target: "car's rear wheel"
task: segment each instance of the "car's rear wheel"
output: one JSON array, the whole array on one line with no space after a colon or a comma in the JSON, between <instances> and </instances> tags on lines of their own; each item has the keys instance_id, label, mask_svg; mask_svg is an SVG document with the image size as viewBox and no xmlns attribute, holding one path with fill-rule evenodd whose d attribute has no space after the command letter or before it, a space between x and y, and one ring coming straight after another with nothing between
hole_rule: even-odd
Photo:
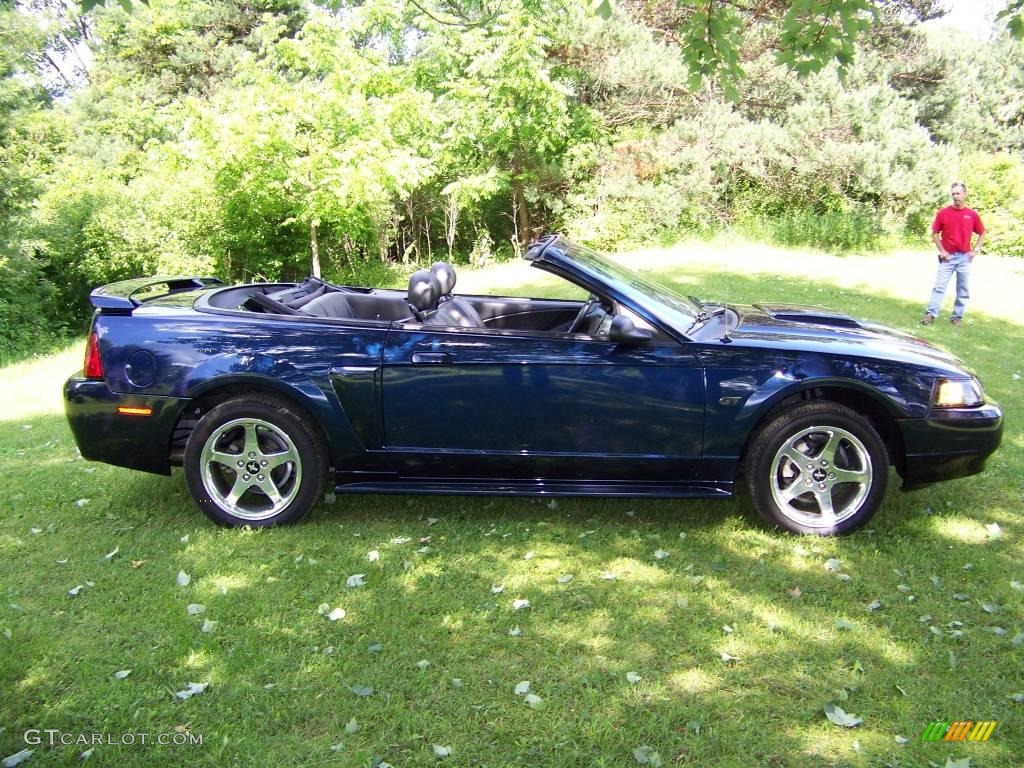
<instances>
[{"instance_id":1,"label":"car's rear wheel","mask_svg":"<svg viewBox=\"0 0 1024 768\"><path fill-rule=\"evenodd\" d=\"M326 452L321 438L307 419L281 400L268 396L242 396L230 399L216 406L203 416L189 437L184 454L184 473L189 492L200 509L215 521L226 525L263 527L294 522L303 517L315 504L323 488L327 467Z\"/></svg>"},{"instance_id":2,"label":"car's rear wheel","mask_svg":"<svg viewBox=\"0 0 1024 768\"><path fill-rule=\"evenodd\" d=\"M885 446L872 424L852 409L830 401L812 401L784 409L771 417L753 438L745 466L748 486L756 509L768 523L796 533L834 535L846 533L866 523L878 509L885 494L888 472L888 460Z\"/></svg>"}]
</instances>

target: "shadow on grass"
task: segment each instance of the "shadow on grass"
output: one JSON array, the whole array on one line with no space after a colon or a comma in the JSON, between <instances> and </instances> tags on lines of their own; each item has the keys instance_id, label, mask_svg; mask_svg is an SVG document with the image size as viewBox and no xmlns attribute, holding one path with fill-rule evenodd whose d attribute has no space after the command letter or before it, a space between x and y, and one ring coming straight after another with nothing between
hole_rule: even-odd
<instances>
[{"instance_id":1,"label":"shadow on grass","mask_svg":"<svg viewBox=\"0 0 1024 768\"><path fill-rule=\"evenodd\" d=\"M0 656L0 754L18 752L27 727L89 732L164 732L178 725L204 735L204 745L189 748L104 746L94 756L100 764L147 765L155 761L205 765L370 764L376 756L396 765L433 764L432 744L451 745L455 763L497 765L630 765L639 746L653 746L666 765L918 765L971 755L987 766L1015 766L1024 750L1019 709L1008 696L1021 690L1022 649L1010 641L1024 617L1012 580L1020 578L1021 451L1003 449L984 474L904 495L892 487L872 530L835 540L799 538L761 529L744 496L728 502L576 499L543 500L340 495L299 526L266 532L217 528L192 507L179 473L167 479L81 462L60 414L0 423L0 454L8 481L0 491L0 581L6 593L0 626L11 630ZM906 303L815 285L690 274L686 292L743 303L763 299L822 304L909 330L917 311ZM932 327L921 333L965 358L1008 412L1007 441L1020 442L1017 334L996 321L978 320L962 328ZM931 719L998 719L993 740L965 748L918 742ZM865 719L854 731L831 726L823 713L829 700ZM32 764L71 762L81 747L40 747ZM210 682L209 690L182 703L173 696L190 681ZM530 709L513 689L525 679L545 709ZM321 603L347 611L336 623L317 610ZM365 574L365 587L346 586L353 574ZM848 581L824 567L833 558ZM357 696L352 686L373 687L372 696Z\"/></svg>"}]
</instances>

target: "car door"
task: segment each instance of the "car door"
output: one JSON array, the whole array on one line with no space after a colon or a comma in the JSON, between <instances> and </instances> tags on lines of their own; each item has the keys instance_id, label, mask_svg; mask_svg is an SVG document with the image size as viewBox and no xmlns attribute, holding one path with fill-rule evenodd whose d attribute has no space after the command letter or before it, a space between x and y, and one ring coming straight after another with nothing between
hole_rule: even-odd
<instances>
[{"instance_id":1,"label":"car door","mask_svg":"<svg viewBox=\"0 0 1024 768\"><path fill-rule=\"evenodd\" d=\"M578 335L413 325L393 327L388 333L383 356L382 414L386 449L398 472L409 477L432 477L641 481L678 481L693 477L701 453L704 406L703 373L695 358L674 340L627 347L601 338Z\"/></svg>"}]
</instances>

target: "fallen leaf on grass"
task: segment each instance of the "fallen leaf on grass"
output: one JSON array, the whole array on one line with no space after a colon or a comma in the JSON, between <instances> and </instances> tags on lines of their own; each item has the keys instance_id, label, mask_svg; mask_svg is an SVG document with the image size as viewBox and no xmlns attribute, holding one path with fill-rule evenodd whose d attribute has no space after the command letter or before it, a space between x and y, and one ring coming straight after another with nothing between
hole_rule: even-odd
<instances>
[{"instance_id":1,"label":"fallen leaf on grass","mask_svg":"<svg viewBox=\"0 0 1024 768\"><path fill-rule=\"evenodd\" d=\"M842 708L836 706L832 703L828 703L825 708L826 715L829 721L838 726L849 728L855 727L864 721L854 715L846 713Z\"/></svg>"},{"instance_id":2,"label":"fallen leaf on grass","mask_svg":"<svg viewBox=\"0 0 1024 768\"><path fill-rule=\"evenodd\" d=\"M660 549L659 549L654 552L654 558L661 560L666 559L670 556L670 552Z\"/></svg>"},{"instance_id":3,"label":"fallen leaf on grass","mask_svg":"<svg viewBox=\"0 0 1024 768\"><path fill-rule=\"evenodd\" d=\"M529 608L531 604L528 599L515 599L512 604L512 608L515 610L519 610Z\"/></svg>"},{"instance_id":4,"label":"fallen leaf on grass","mask_svg":"<svg viewBox=\"0 0 1024 768\"><path fill-rule=\"evenodd\" d=\"M115 678L119 680L123 680L129 676L132 670L127 668L126 670L122 670L115 672Z\"/></svg>"},{"instance_id":5,"label":"fallen leaf on grass","mask_svg":"<svg viewBox=\"0 0 1024 768\"><path fill-rule=\"evenodd\" d=\"M84 587L83 585L79 585L69 590L68 589L68 594L73 597L78 595Z\"/></svg>"},{"instance_id":6,"label":"fallen leaf on grass","mask_svg":"<svg viewBox=\"0 0 1024 768\"><path fill-rule=\"evenodd\" d=\"M825 562L824 566L827 571L832 572L838 572L841 568L841 561L836 558L831 558Z\"/></svg>"},{"instance_id":7,"label":"fallen leaf on grass","mask_svg":"<svg viewBox=\"0 0 1024 768\"><path fill-rule=\"evenodd\" d=\"M208 683L200 683L188 682L186 690L176 692L175 696L182 701L186 700L196 695L204 692L208 686Z\"/></svg>"},{"instance_id":8,"label":"fallen leaf on grass","mask_svg":"<svg viewBox=\"0 0 1024 768\"><path fill-rule=\"evenodd\" d=\"M217 621L213 621L205 619L201 628L201 632L206 633L212 633L218 623Z\"/></svg>"},{"instance_id":9,"label":"fallen leaf on grass","mask_svg":"<svg viewBox=\"0 0 1024 768\"><path fill-rule=\"evenodd\" d=\"M176 584L179 586L188 586L191 580L191 576L183 571L179 571L179 572L176 578Z\"/></svg>"},{"instance_id":10,"label":"fallen leaf on grass","mask_svg":"<svg viewBox=\"0 0 1024 768\"><path fill-rule=\"evenodd\" d=\"M515 687L513 692L517 695L524 695L528 693L531 685L530 681L520 681Z\"/></svg>"},{"instance_id":11,"label":"fallen leaf on grass","mask_svg":"<svg viewBox=\"0 0 1024 768\"><path fill-rule=\"evenodd\" d=\"M374 688L370 686L355 685L350 687L351 691L358 696L362 697L366 697L371 696L374 692Z\"/></svg>"},{"instance_id":12,"label":"fallen leaf on grass","mask_svg":"<svg viewBox=\"0 0 1024 768\"><path fill-rule=\"evenodd\" d=\"M504 587L503 583L498 585L492 585L491 590L492 594L499 594L504 591Z\"/></svg>"},{"instance_id":13,"label":"fallen leaf on grass","mask_svg":"<svg viewBox=\"0 0 1024 768\"><path fill-rule=\"evenodd\" d=\"M733 656L727 652L720 652L720 657L722 661L727 663L739 660L739 657Z\"/></svg>"},{"instance_id":14,"label":"fallen leaf on grass","mask_svg":"<svg viewBox=\"0 0 1024 768\"><path fill-rule=\"evenodd\" d=\"M574 579L574 574L563 574L558 576L556 580L558 584L566 584L570 582Z\"/></svg>"},{"instance_id":15,"label":"fallen leaf on grass","mask_svg":"<svg viewBox=\"0 0 1024 768\"><path fill-rule=\"evenodd\" d=\"M346 725L344 729L344 732L349 735L355 734L359 729L359 724L354 716Z\"/></svg>"},{"instance_id":16,"label":"fallen leaf on grass","mask_svg":"<svg viewBox=\"0 0 1024 768\"><path fill-rule=\"evenodd\" d=\"M447 746L439 745L434 744L433 749L434 755L440 758L444 758L450 756L451 752L451 748Z\"/></svg>"},{"instance_id":17,"label":"fallen leaf on grass","mask_svg":"<svg viewBox=\"0 0 1024 768\"><path fill-rule=\"evenodd\" d=\"M113 559L119 552L119 546L115 546L115 548L111 551L106 554L103 559L109 561Z\"/></svg>"},{"instance_id":18,"label":"fallen leaf on grass","mask_svg":"<svg viewBox=\"0 0 1024 768\"><path fill-rule=\"evenodd\" d=\"M640 682L642 678L638 673L631 671L626 673L626 680L632 684L636 684Z\"/></svg>"},{"instance_id":19,"label":"fallen leaf on grass","mask_svg":"<svg viewBox=\"0 0 1024 768\"><path fill-rule=\"evenodd\" d=\"M530 707L534 709L539 709L544 707L544 701L537 695L529 692L524 698L524 702Z\"/></svg>"},{"instance_id":20,"label":"fallen leaf on grass","mask_svg":"<svg viewBox=\"0 0 1024 768\"><path fill-rule=\"evenodd\" d=\"M948 756L944 768L971 768L972 757L967 757L959 760L955 760L951 757Z\"/></svg>"},{"instance_id":21,"label":"fallen leaf on grass","mask_svg":"<svg viewBox=\"0 0 1024 768\"><path fill-rule=\"evenodd\" d=\"M332 610L326 614L327 619L333 622L338 621L342 619L347 615L345 610L339 607Z\"/></svg>"},{"instance_id":22,"label":"fallen leaf on grass","mask_svg":"<svg viewBox=\"0 0 1024 768\"><path fill-rule=\"evenodd\" d=\"M904 745L908 743L909 739L900 735L896 735L894 739L897 744Z\"/></svg>"},{"instance_id":23,"label":"fallen leaf on grass","mask_svg":"<svg viewBox=\"0 0 1024 768\"><path fill-rule=\"evenodd\" d=\"M380 653L383 649L383 644L379 642L374 642L369 645L367 649L370 653Z\"/></svg>"},{"instance_id":24,"label":"fallen leaf on grass","mask_svg":"<svg viewBox=\"0 0 1024 768\"><path fill-rule=\"evenodd\" d=\"M5 758L0 764L4 768L12 768L19 765L33 755L34 750L28 749L24 749Z\"/></svg>"},{"instance_id":25,"label":"fallen leaf on grass","mask_svg":"<svg viewBox=\"0 0 1024 768\"><path fill-rule=\"evenodd\" d=\"M205 605L199 604L188 604L187 607L187 611L189 615L198 615L204 613L206 609Z\"/></svg>"},{"instance_id":26,"label":"fallen leaf on grass","mask_svg":"<svg viewBox=\"0 0 1024 768\"><path fill-rule=\"evenodd\" d=\"M519 625L515 625L512 629L509 630L508 634L512 637L519 637L522 633L521 629L520 629Z\"/></svg>"},{"instance_id":27,"label":"fallen leaf on grass","mask_svg":"<svg viewBox=\"0 0 1024 768\"><path fill-rule=\"evenodd\" d=\"M91 500L87 498L83 498L76 501L76 506L81 508L87 506Z\"/></svg>"},{"instance_id":28,"label":"fallen leaf on grass","mask_svg":"<svg viewBox=\"0 0 1024 768\"><path fill-rule=\"evenodd\" d=\"M876 599L870 603L867 607L869 611L874 611L880 609L882 605L881 601Z\"/></svg>"},{"instance_id":29,"label":"fallen leaf on grass","mask_svg":"<svg viewBox=\"0 0 1024 768\"><path fill-rule=\"evenodd\" d=\"M147 561L145 560L132 560L130 564L131 568L136 569L143 567Z\"/></svg>"},{"instance_id":30,"label":"fallen leaf on grass","mask_svg":"<svg viewBox=\"0 0 1024 768\"><path fill-rule=\"evenodd\" d=\"M379 561L380 557L380 552L377 550L372 550L367 553L367 558L368 562L375 562Z\"/></svg>"},{"instance_id":31,"label":"fallen leaf on grass","mask_svg":"<svg viewBox=\"0 0 1024 768\"><path fill-rule=\"evenodd\" d=\"M424 670L430 667L430 663L427 659L422 659L415 664L419 669Z\"/></svg>"},{"instance_id":32,"label":"fallen leaf on grass","mask_svg":"<svg viewBox=\"0 0 1024 768\"><path fill-rule=\"evenodd\" d=\"M88 760L92 755L95 749L94 747L80 753L79 757L80 761L84 762Z\"/></svg>"},{"instance_id":33,"label":"fallen leaf on grass","mask_svg":"<svg viewBox=\"0 0 1024 768\"><path fill-rule=\"evenodd\" d=\"M801 597L802 591L798 585L791 590L788 590L788 594L795 598Z\"/></svg>"},{"instance_id":34,"label":"fallen leaf on grass","mask_svg":"<svg viewBox=\"0 0 1024 768\"><path fill-rule=\"evenodd\" d=\"M847 630L854 629L855 625L841 618L837 618L834 625L837 630Z\"/></svg>"},{"instance_id":35,"label":"fallen leaf on grass","mask_svg":"<svg viewBox=\"0 0 1024 768\"><path fill-rule=\"evenodd\" d=\"M365 574L355 574L348 577L346 582L347 586L351 588L359 587L365 585Z\"/></svg>"},{"instance_id":36,"label":"fallen leaf on grass","mask_svg":"<svg viewBox=\"0 0 1024 768\"><path fill-rule=\"evenodd\" d=\"M1011 701L1015 703L1024 703L1024 693L1017 693L1010 696Z\"/></svg>"},{"instance_id":37,"label":"fallen leaf on grass","mask_svg":"<svg viewBox=\"0 0 1024 768\"><path fill-rule=\"evenodd\" d=\"M988 533L991 538L999 538L1002 534L1002 530L998 524L993 523L985 526Z\"/></svg>"},{"instance_id":38,"label":"fallen leaf on grass","mask_svg":"<svg viewBox=\"0 0 1024 768\"><path fill-rule=\"evenodd\" d=\"M646 765L652 768L661 768L662 762L660 755L650 746L642 745L633 750L633 755L636 762L640 765Z\"/></svg>"}]
</instances>

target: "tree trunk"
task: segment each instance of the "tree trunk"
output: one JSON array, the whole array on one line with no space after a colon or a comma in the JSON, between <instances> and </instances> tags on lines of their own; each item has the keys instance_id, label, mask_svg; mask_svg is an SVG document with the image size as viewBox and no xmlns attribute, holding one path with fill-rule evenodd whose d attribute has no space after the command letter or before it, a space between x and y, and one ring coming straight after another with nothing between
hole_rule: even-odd
<instances>
[{"instance_id":1,"label":"tree trunk","mask_svg":"<svg viewBox=\"0 0 1024 768\"><path fill-rule=\"evenodd\" d=\"M316 219L313 219L310 226L311 242L310 240L312 259L312 276L319 278L321 275L321 269L318 245L318 234L317 236L318 223Z\"/></svg>"},{"instance_id":2,"label":"tree trunk","mask_svg":"<svg viewBox=\"0 0 1024 768\"><path fill-rule=\"evenodd\" d=\"M518 233L520 244L524 246L528 245L531 239L530 228L530 219L523 188L521 181L516 181L513 186L514 202L514 206L516 210Z\"/></svg>"}]
</instances>

